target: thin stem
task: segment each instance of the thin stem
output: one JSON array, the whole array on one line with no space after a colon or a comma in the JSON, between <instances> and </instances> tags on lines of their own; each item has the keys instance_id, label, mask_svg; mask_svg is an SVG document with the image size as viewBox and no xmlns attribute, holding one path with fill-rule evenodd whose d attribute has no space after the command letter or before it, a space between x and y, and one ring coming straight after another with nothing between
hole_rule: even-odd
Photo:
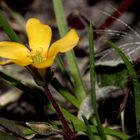
<instances>
[{"instance_id":1,"label":"thin stem","mask_svg":"<svg viewBox=\"0 0 140 140\"><path fill-rule=\"evenodd\" d=\"M50 91L48 85L44 86L45 91L45 95L47 96L49 100L52 104L54 108L55 109L58 116L63 126L64 130L63 134L66 139L69 140L75 140L76 139L75 132L71 130L71 129L68 124L68 123L64 117L62 113L58 104L57 104Z\"/></svg>"},{"instance_id":2,"label":"thin stem","mask_svg":"<svg viewBox=\"0 0 140 140\"><path fill-rule=\"evenodd\" d=\"M82 78L79 68L77 64L75 55L74 51L70 50L72 51L67 52L66 54L66 58L68 63L69 69L72 75L73 80L74 90L76 94L74 94L78 97L77 98L81 103L86 96L86 92ZM62 0L53 0L53 4L56 18L57 23L60 35L62 37L66 34L68 30L68 26L65 18L63 6Z\"/></svg>"},{"instance_id":3,"label":"thin stem","mask_svg":"<svg viewBox=\"0 0 140 140\"><path fill-rule=\"evenodd\" d=\"M90 22L89 33L89 40L90 56L90 73L91 89L91 99L93 107L95 113L95 117L97 124L97 128L99 133L102 140L107 140L106 136L103 130L100 120L97 107L96 97L95 82L95 73L94 58L94 47L93 34L92 25Z\"/></svg>"}]
</instances>

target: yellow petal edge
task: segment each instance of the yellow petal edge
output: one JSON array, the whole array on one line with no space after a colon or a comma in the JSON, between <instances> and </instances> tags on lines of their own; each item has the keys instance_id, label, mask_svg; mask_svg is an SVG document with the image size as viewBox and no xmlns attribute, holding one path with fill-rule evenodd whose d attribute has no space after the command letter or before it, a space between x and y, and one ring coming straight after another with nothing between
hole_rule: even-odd
<instances>
[{"instance_id":1,"label":"yellow petal edge","mask_svg":"<svg viewBox=\"0 0 140 140\"><path fill-rule=\"evenodd\" d=\"M29 42L29 43L31 50L36 51L41 51L42 53L46 53L49 47L51 40L52 36L52 32L51 28L47 25L41 23L40 20L39 20L35 18L31 18L27 21L26 26L26 30Z\"/></svg>"},{"instance_id":2,"label":"yellow petal edge","mask_svg":"<svg viewBox=\"0 0 140 140\"><path fill-rule=\"evenodd\" d=\"M26 66L30 64L32 61L30 56L30 52L24 45L14 42L8 42L4 41L6 42L0 42L0 57L9 59L13 62L17 64L22 66ZM3 63L4 65L4 60Z\"/></svg>"},{"instance_id":3,"label":"yellow petal edge","mask_svg":"<svg viewBox=\"0 0 140 140\"><path fill-rule=\"evenodd\" d=\"M71 29L64 37L57 41L52 44L50 48L48 53L48 57L55 57L59 52L63 53L69 51L75 47L78 43L79 39L79 37L77 33L74 29Z\"/></svg>"}]
</instances>

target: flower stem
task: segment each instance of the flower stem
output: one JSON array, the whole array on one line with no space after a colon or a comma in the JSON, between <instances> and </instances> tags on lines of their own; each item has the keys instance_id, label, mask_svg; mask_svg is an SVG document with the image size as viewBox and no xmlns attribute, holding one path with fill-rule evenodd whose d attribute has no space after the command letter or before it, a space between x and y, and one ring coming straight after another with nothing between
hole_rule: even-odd
<instances>
[{"instance_id":1,"label":"flower stem","mask_svg":"<svg viewBox=\"0 0 140 140\"><path fill-rule=\"evenodd\" d=\"M62 124L64 129L63 134L64 138L67 140L75 140L76 139L75 132L71 130L71 129L68 124L68 123L64 117L62 113L58 104L57 104L50 91L48 85L46 85L45 87L44 85L45 94L48 98L49 100L52 104L60 120Z\"/></svg>"}]
</instances>

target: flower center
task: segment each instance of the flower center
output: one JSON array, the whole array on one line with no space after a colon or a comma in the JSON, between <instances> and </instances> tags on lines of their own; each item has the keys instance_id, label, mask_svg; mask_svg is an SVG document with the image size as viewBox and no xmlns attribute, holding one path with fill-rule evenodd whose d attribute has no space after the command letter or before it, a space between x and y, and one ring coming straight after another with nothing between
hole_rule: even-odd
<instances>
[{"instance_id":1,"label":"flower center","mask_svg":"<svg viewBox=\"0 0 140 140\"><path fill-rule=\"evenodd\" d=\"M42 54L41 51L34 51L36 52L32 51L31 52L33 63L40 63L46 59Z\"/></svg>"}]
</instances>

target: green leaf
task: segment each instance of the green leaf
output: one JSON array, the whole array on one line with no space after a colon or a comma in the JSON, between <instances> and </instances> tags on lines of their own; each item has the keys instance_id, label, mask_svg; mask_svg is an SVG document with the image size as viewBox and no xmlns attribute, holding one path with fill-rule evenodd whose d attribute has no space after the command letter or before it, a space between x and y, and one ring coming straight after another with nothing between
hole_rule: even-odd
<instances>
[{"instance_id":1,"label":"green leaf","mask_svg":"<svg viewBox=\"0 0 140 140\"><path fill-rule=\"evenodd\" d=\"M71 52L66 53L66 56L70 71L73 77L72 76L74 83L74 88L76 97L81 101L85 98L86 94L85 88L83 82L82 77L79 70L76 60L75 56L74 51L69 51ZM53 0L53 2L56 18L59 31L61 37L62 37L67 33L68 29L67 23L64 16L64 12L62 2L61 0Z\"/></svg>"},{"instance_id":2,"label":"green leaf","mask_svg":"<svg viewBox=\"0 0 140 140\"><path fill-rule=\"evenodd\" d=\"M90 140L95 140L95 138L92 131L87 119L86 118L84 115L83 117L86 127L88 136Z\"/></svg>"},{"instance_id":3,"label":"green leaf","mask_svg":"<svg viewBox=\"0 0 140 140\"><path fill-rule=\"evenodd\" d=\"M78 132L86 132L86 127L83 121L79 119L75 116L69 112L65 109L61 107L61 110L65 118L70 122L72 122L73 125L77 133ZM126 140L130 137L129 136L121 132L107 128L103 128L106 135L109 135L114 136L122 140ZM96 126L90 125L93 133L95 134L99 134L98 133Z\"/></svg>"},{"instance_id":4,"label":"green leaf","mask_svg":"<svg viewBox=\"0 0 140 140\"><path fill-rule=\"evenodd\" d=\"M131 63L125 55L121 50L121 49L116 46L117 45L112 42L108 41L108 44L110 44L110 47L111 45L120 56L124 62L128 70L129 75L131 76L134 87L135 104L135 108L136 124L137 132L138 132L140 131L138 125L139 127L140 119L140 88L137 74L133 66L133 64L131 64Z\"/></svg>"},{"instance_id":5,"label":"green leaf","mask_svg":"<svg viewBox=\"0 0 140 140\"><path fill-rule=\"evenodd\" d=\"M38 101L37 104L39 105L43 105L47 103L47 99L45 95L44 94L43 90L40 89L32 85L27 84L29 85L28 86L24 84L20 81L15 78L12 77L6 74L1 71L0 72L0 79L4 80L4 82L7 82L5 83L11 86L13 86L19 89L29 96L30 96L34 99Z\"/></svg>"},{"instance_id":6,"label":"green leaf","mask_svg":"<svg viewBox=\"0 0 140 140\"><path fill-rule=\"evenodd\" d=\"M18 42L20 43L20 39L19 38L13 30L6 19L5 15L4 17L4 13L1 9L0 12L0 24L3 29L9 37L11 41Z\"/></svg>"},{"instance_id":7,"label":"green leaf","mask_svg":"<svg viewBox=\"0 0 140 140\"><path fill-rule=\"evenodd\" d=\"M107 140L106 135L105 136L104 131L101 124L98 112L96 99L96 95L95 82L95 73L94 58L94 47L93 36L93 32L92 25L90 22L89 31L89 40L90 56L90 73L91 89L91 100L95 115L96 122L97 124L97 128L100 136L102 140Z\"/></svg>"},{"instance_id":8,"label":"green leaf","mask_svg":"<svg viewBox=\"0 0 140 140\"><path fill-rule=\"evenodd\" d=\"M26 137L34 137L37 133L31 129L26 127L23 127L21 128L23 133Z\"/></svg>"},{"instance_id":9,"label":"green leaf","mask_svg":"<svg viewBox=\"0 0 140 140\"><path fill-rule=\"evenodd\" d=\"M124 64L122 65L117 66L113 67L103 66L96 67L96 72L97 80L101 87L104 86L114 85L119 87L123 87L125 86L127 82L126 78L128 74L127 70Z\"/></svg>"},{"instance_id":10,"label":"green leaf","mask_svg":"<svg viewBox=\"0 0 140 140\"><path fill-rule=\"evenodd\" d=\"M79 100L78 100L70 93L64 88L56 78L54 78L51 83L54 88L69 102L77 108L79 108L80 104Z\"/></svg>"},{"instance_id":11,"label":"green leaf","mask_svg":"<svg viewBox=\"0 0 140 140\"><path fill-rule=\"evenodd\" d=\"M62 107L61 108L59 104L59 108L60 107L62 112L64 116L67 120L68 121L72 124L72 128L73 126L75 130L77 132L86 132L86 127L84 122L76 117L76 116L72 114L67 110ZM130 137L129 136L121 132L114 130L113 130L109 128L104 128L104 131L106 135L110 135L118 138L122 140L126 140ZM92 132L97 135L98 133L96 126L90 125L91 127ZM51 104L49 104L49 108L54 111L54 109Z\"/></svg>"},{"instance_id":12,"label":"green leaf","mask_svg":"<svg viewBox=\"0 0 140 140\"><path fill-rule=\"evenodd\" d=\"M47 136L51 134L55 134L61 131L57 130L54 128L53 127L51 124L44 122L28 122L25 124L38 134L41 135L46 135Z\"/></svg>"}]
</instances>

